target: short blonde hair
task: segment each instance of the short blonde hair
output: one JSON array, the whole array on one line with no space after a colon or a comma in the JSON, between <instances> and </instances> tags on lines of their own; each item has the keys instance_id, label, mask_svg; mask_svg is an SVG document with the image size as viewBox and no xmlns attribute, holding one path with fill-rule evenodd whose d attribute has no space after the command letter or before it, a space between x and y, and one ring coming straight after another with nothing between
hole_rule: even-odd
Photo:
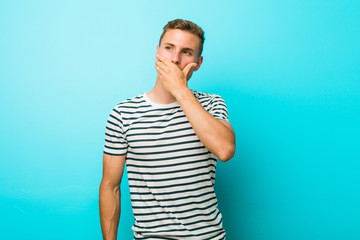
<instances>
[{"instance_id":1,"label":"short blonde hair","mask_svg":"<svg viewBox=\"0 0 360 240\"><path fill-rule=\"evenodd\" d=\"M201 56L203 50L203 46L205 38L204 36L204 32L201 27L190 21L181 19L176 19L171 21L170 21L164 26L162 34L159 41L159 46L161 43L161 41L163 37L167 31L173 29L177 29L181 30L186 31L195 35L199 37L200 41L199 50L199 54L197 55Z\"/></svg>"}]
</instances>

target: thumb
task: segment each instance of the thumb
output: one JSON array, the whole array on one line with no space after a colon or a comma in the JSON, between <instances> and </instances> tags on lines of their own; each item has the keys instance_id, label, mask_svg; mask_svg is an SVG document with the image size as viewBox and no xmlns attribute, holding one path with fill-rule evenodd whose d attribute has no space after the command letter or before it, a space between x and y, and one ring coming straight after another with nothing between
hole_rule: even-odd
<instances>
[{"instance_id":1,"label":"thumb","mask_svg":"<svg viewBox=\"0 0 360 240\"><path fill-rule=\"evenodd\" d=\"M188 66L187 64L183 70L183 72L185 75L186 76L188 75L190 71L194 69L197 65L197 63L189 63Z\"/></svg>"}]
</instances>

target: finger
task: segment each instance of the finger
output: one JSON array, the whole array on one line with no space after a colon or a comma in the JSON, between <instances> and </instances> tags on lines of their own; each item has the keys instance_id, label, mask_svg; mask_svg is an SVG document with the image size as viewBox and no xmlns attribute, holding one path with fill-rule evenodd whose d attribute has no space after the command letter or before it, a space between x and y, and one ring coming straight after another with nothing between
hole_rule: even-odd
<instances>
[{"instance_id":1,"label":"finger","mask_svg":"<svg viewBox=\"0 0 360 240\"><path fill-rule=\"evenodd\" d=\"M189 73L189 72L194 70L194 68L198 65L195 63L190 63L187 65L186 66L183 70L183 72L185 75L186 77Z\"/></svg>"},{"instance_id":2,"label":"finger","mask_svg":"<svg viewBox=\"0 0 360 240\"><path fill-rule=\"evenodd\" d=\"M157 74L160 78L163 74L163 70L159 67L156 65L155 64L155 68L157 72Z\"/></svg>"},{"instance_id":3,"label":"finger","mask_svg":"<svg viewBox=\"0 0 360 240\"><path fill-rule=\"evenodd\" d=\"M171 61L164 57L160 55L158 55L157 54L156 59L163 63L167 66L171 63L173 63Z\"/></svg>"},{"instance_id":4,"label":"finger","mask_svg":"<svg viewBox=\"0 0 360 240\"><path fill-rule=\"evenodd\" d=\"M158 60L155 61L155 66L156 66L163 71L166 71L167 70L167 66L162 62Z\"/></svg>"}]
</instances>

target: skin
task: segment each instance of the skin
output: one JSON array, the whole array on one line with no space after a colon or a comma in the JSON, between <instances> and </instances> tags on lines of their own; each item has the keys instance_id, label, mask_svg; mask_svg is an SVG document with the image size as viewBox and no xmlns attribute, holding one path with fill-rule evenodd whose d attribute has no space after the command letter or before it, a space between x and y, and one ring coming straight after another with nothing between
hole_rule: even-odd
<instances>
[{"instance_id":1,"label":"skin","mask_svg":"<svg viewBox=\"0 0 360 240\"><path fill-rule=\"evenodd\" d=\"M146 94L154 103L167 104L177 101L187 117L195 132L203 144L222 161L227 161L232 158L235 152L235 134L231 126L228 122L216 119L203 108L194 96L186 84L194 72L199 69L203 61L203 57L199 55L199 45L200 41L199 37L188 32L176 29L172 29L167 31L156 51L156 57L155 66L157 73L157 77L154 88ZM103 154L103 177L100 186L100 217L103 236L105 240L112 240L116 239L117 231L120 215L120 185L125 165L126 155L120 156L114 156Z\"/></svg>"},{"instance_id":2,"label":"skin","mask_svg":"<svg viewBox=\"0 0 360 240\"><path fill-rule=\"evenodd\" d=\"M120 217L120 200L121 196L120 185L124 169L125 163L126 155L120 156L112 156L104 153L103 158L103 175L102 180L100 186L99 197L100 219L103 237L103 239L108 240L116 240L118 225Z\"/></svg>"},{"instance_id":3,"label":"skin","mask_svg":"<svg viewBox=\"0 0 360 240\"><path fill-rule=\"evenodd\" d=\"M200 41L199 37L188 32L176 29L172 29L165 34L160 44L157 48L156 55L155 67L157 71L157 78L154 89L147 94L152 101L160 103L169 103L177 101L187 117L195 132L203 144L222 161L227 161L232 158L235 152L235 134L231 126L228 122L217 119L206 111L197 100L188 87L187 83L193 72L199 69L203 61L203 57L198 55L198 50Z\"/></svg>"}]
</instances>

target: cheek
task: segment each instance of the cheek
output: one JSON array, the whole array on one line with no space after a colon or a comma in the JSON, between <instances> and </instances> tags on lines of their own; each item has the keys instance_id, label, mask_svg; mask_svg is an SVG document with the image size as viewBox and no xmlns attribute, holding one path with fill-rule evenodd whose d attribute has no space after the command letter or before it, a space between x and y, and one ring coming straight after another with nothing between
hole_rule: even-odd
<instances>
[{"instance_id":1,"label":"cheek","mask_svg":"<svg viewBox=\"0 0 360 240\"><path fill-rule=\"evenodd\" d=\"M182 60L182 62L183 62L185 66L191 63L196 63L196 59L195 59L191 57L186 57L185 59L185 56Z\"/></svg>"},{"instance_id":2,"label":"cheek","mask_svg":"<svg viewBox=\"0 0 360 240\"><path fill-rule=\"evenodd\" d=\"M159 50L159 55L163 57L169 59L167 60L171 60L171 53L169 51L163 50Z\"/></svg>"}]
</instances>

